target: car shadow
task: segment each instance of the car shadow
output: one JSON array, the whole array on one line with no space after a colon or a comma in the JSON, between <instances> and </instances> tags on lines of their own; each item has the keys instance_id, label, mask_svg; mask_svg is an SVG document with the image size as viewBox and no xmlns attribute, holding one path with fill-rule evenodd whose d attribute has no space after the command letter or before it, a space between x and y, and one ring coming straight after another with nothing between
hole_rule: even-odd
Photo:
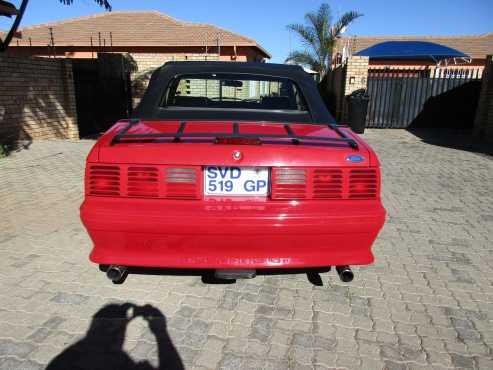
<instances>
[{"instance_id":1,"label":"car shadow","mask_svg":"<svg viewBox=\"0 0 493 370\"><path fill-rule=\"evenodd\" d=\"M198 269L175 269L153 268L130 267L127 274L125 276L118 284L122 284L128 276L134 274L139 275L182 276L194 276L201 277L202 282L205 284L232 284L236 283L236 280L222 279L215 277L214 270ZM331 267L323 267L321 268L275 269L260 269L256 271L256 276L288 275L306 274L308 281L315 286L323 286L323 282L320 274L331 271ZM100 269L103 271L106 269L102 268Z\"/></svg>"},{"instance_id":2,"label":"car shadow","mask_svg":"<svg viewBox=\"0 0 493 370\"><path fill-rule=\"evenodd\" d=\"M98 311L94 316L85 337L67 348L53 359L45 369L50 370L98 370L102 369L113 370L184 370L184 365L168 334L165 317L160 310L150 305L140 306L130 303L108 304ZM147 361L135 362L123 349L127 326L135 317L141 317L148 322L149 328L156 338L159 363L157 368L153 366Z\"/></svg>"}]
</instances>

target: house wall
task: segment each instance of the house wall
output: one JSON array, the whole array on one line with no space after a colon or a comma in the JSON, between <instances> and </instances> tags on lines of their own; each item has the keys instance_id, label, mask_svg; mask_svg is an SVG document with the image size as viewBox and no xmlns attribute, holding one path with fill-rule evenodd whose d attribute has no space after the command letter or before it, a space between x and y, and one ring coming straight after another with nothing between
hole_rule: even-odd
<instances>
[{"instance_id":1,"label":"house wall","mask_svg":"<svg viewBox=\"0 0 493 370\"><path fill-rule=\"evenodd\" d=\"M345 64L336 66L331 72L329 76L329 90L330 94L329 99L334 100L328 102L331 113L335 116L336 120L344 124L347 119L347 105L348 95L357 90L362 89L367 89L367 81L368 77L369 61L368 57L360 56L353 56L348 58Z\"/></svg>"},{"instance_id":2,"label":"house wall","mask_svg":"<svg viewBox=\"0 0 493 370\"><path fill-rule=\"evenodd\" d=\"M218 55L218 50L216 46L199 46L175 47L153 47L123 46L115 47L108 46L104 47L94 46L75 46L43 47L35 46L31 47L23 46L10 46L6 53L11 56L22 56L27 57L31 56L65 58L96 58L98 52L111 53L150 54L155 54L159 55L163 54L175 56L176 60L188 60L188 56L201 55ZM220 49L220 60L225 61L262 61L264 58L256 48L247 46L234 47L230 46L222 46Z\"/></svg>"},{"instance_id":3,"label":"house wall","mask_svg":"<svg viewBox=\"0 0 493 370\"><path fill-rule=\"evenodd\" d=\"M138 49L127 53L135 63L136 69L131 75L132 85L132 95L134 108L139 103L147 87L148 83L153 71L169 61L193 61L201 60L243 62L254 61L259 58L259 54L249 47L240 47L236 48L236 53L234 47L221 47L220 55L217 54L218 50L214 47L209 49L206 55L204 47L190 48L185 52L185 50L177 49L173 51L165 49L151 51L144 49Z\"/></svg>"},{"instance_id":4,"label":"house wall","mask_svg":"<svg viewBox=\"0 0 493 370\"><path fill-rule=\"evenodd\" d=\"M367 89L367 84L368 72L369 58L362 56L354 56L348 59L346 67L345 82L345 86L344 95L347 96L353 92L360 89Z\"/></svg>"},{"instance_id":5,"label":"house wall","mask_svg":"<svg viewBox=\"0 0 493 370\"><path fill-rule=\"evenodd\" d=\"M474 126L474 130L476 135L493 143L493 55L488 56L483 76L482 84Z\"/></svg>"},{"instance_id":6,"label":"house wall","mask_svg":"<svg viewBox=\"0 0 493 370\"><path fill-rule=\"evenodd\" d=\"M132 98L134 107L140 102L147 87L151 76L154 71L165 63L169 61L187 60L191 61L196 60L218 60L219 58L217 54L181 54L159 53L129 53L130 58L135 64L135 70L131 73L132 89Z\"/></svg>"},{"instance_id":7,"label":"house wall","mask_svg":"<svg viewBox=\"0 0 493 370\"><path fill-rule=\"evenodd\" d=\"M79 59L93 58L97 58L98 52L113 53L119 53L129 55L134 67L131 77L132 83L132 98L134 107L139 103L147 87L151 75L154 70L168 61L203 60L237 61L237 62L260 61L264 58L255 47L241 46L235 48L231 46L221 46L219 51L217 46L199 46L177 47L139 47L135 46L115 47L108 46L104 47L94 46L94 47L78 46L62 46L53 48L49 47L41 47L35 46L31 47L15 46L11 47L7 50L8 55L29 57L34 56L56 58L75 58Z\"/></svg>"},{"instance_id":8,"label":"house wall","mask_svg":"<svg viewBox=\"0 0 493 370\"><path fill-rule=\"evenodd\" d=\"M40 58L28 58L0 55L0 142L4 144L14 143L20 140L43 139L78 139L78 133L72 65L70 60Z\"/></svg>"}]
</instances>

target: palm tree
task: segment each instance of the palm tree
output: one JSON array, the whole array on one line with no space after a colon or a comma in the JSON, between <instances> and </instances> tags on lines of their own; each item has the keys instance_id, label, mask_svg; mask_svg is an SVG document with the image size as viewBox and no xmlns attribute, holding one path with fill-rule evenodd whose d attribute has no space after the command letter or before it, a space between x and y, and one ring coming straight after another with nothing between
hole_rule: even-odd
<instances>
[{"instance_id":1,"label":"palm tree","mask_svg":"<svg viewBox=\"0 0 493 370\"><path fill-rule=\"evenodd\" d=\"M106 10L111 11L112 8L108 0L94 0L97 4L105 8ZM66 5L70 5L75 1L73 0L58 0L62 3Z\"/></svg>"},{"instance_id":2,"label":"palm tree","mask_svg":"<svg viewBox=\"0 0 493 370\"><path fill-rule=\"evenodd\" d=\"M288 29L295 32L301 39L306 47L305 50L295 51L291 52L285 61L306 66L319 73L322 80L332 68L332 58L337 40L349 24L363 15L354 11L345 12L333 25L330 7L327 3L323 3L317 11L310 12L305 15L306 25L300 24L291 24L287 26Z\"/></svg>"}]
</instances>

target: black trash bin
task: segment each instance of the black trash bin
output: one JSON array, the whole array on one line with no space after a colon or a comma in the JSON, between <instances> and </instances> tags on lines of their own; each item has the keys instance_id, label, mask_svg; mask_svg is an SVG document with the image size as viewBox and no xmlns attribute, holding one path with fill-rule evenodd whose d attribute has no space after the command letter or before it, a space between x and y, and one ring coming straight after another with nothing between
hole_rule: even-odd
<instances>
[{"instance_id":1,"label":"black trash bin","mask_svg":"<svg viewBox=\"0 0 493 370\"><path fill-rule=\"evenodd\" d=\"M349 100L349 125L354 132L359 134L364 133L367 111L370 98L365 89L355 90L348 98Z\"/></svg>"}]
</instances>

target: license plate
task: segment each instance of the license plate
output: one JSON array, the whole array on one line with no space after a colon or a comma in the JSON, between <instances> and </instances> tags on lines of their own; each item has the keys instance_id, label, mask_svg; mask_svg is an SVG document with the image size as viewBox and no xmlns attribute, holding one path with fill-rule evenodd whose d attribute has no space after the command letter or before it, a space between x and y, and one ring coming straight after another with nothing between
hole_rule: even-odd
<instances>
[{"instance_id":1,"label":"license plate","mask_svg":"<svg viewBox=\"0 0 493 370\"><path fill-rule=\"evenodd\" d=\"M204 168L204 193L207 195L225 195L248 196L267 196L269 187L269 172L267 167L227 167L209 166Z\"/></svg>"}]
</instances>

